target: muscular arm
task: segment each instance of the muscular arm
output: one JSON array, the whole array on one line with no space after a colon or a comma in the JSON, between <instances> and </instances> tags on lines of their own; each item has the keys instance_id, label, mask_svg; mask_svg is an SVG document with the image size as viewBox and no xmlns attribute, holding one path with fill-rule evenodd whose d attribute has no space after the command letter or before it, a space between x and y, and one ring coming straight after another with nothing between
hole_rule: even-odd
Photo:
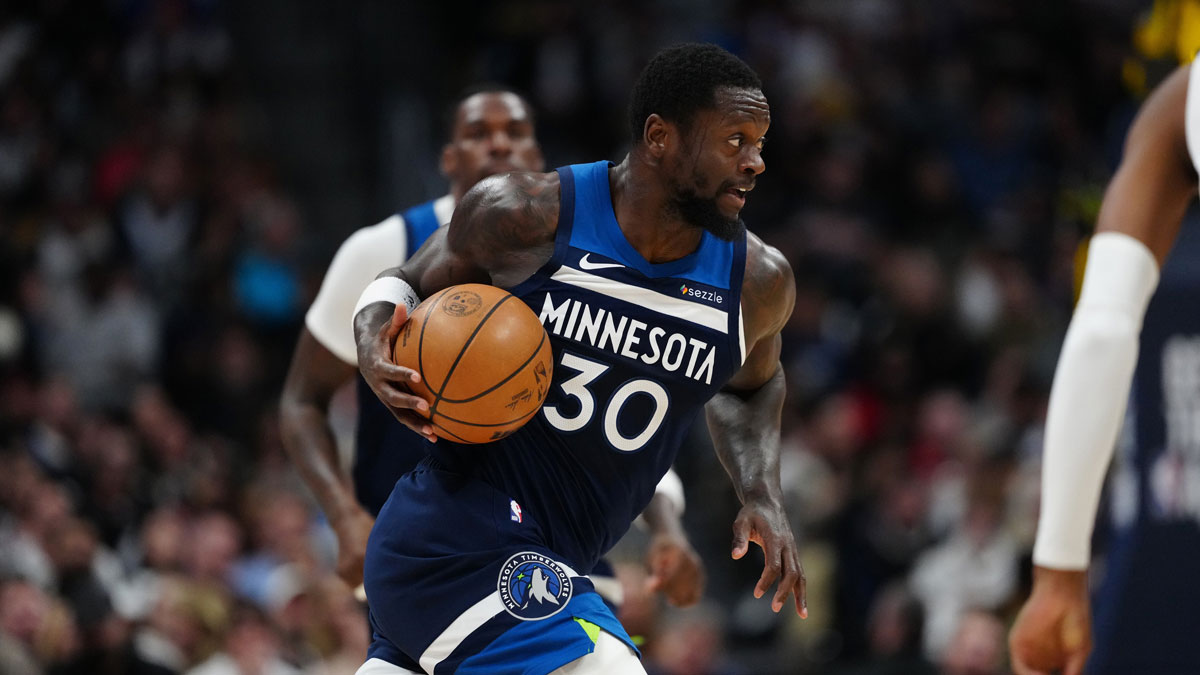
<instances>
[{"instance_id":1,"label":"muscular arm","mask_svg":"<svg viewBox=\"0 0 1200 675\"><path fill-rule=\"evenodd\" d=\"M373 520L358 503L347 475L340 469L334 437L328 423L327 410L332 395L354 375L354 367L333 355L305 328L301 333L283 389L280 404L282 437L286 451L305 483L312 491L338 537L339 543L338 574L352 586L361 581L363 553L367 535Z\"/></svg>"},{"instance_id":2,"label":"muscular arm","mask_svg":"<svg viewBox=\"0 0 1200 675\"><path fill-rule=\"evenodd\" d=\"M791 313L795 296L794 282L790 267L781 254L750 235L742 300L748 344L752 345L744 364L724 388L706 405L706 416L718 457L729 475L743 507L734 526L733 557L742 558L751 540L764 548L767 563L754 593L760 598L779 575L784 575L772 604L775 611L780 610L789 593L795 592L796 610L805 617L804 580L793 535L783 511L779 473L780 419L785 393L784 377L779 361L781 345L780 331Z\"/></svg>"},{"instance_id":3,"label":"muscular arm","mask_svg":"<svg viewBox=\"0 0 1200 675\"><path fill-rule=\"evenodd\" d=\"M317 295L305 316L305 324L294 352L280 400L282 438L288 455L323 510L338 538L338 573L353 586L361 580L363 558L367 538L373 519L358 503L347 476L341 468L328 418L329 399L355 374L355 348L350 323L355 302L378 268L393 262L407 247L405 223L401 217L393 216L378 224L360 229L342 243L329 266Z\"/></svg>"},{"instance_id":4,"label":"muscular arm","mask_svg":"<svg viewBox=\"0 0 1200 675\"><path fill-rule=\"evenodd\" d=\"M1185 211L1196 191L1196 176L1192 170L1185 140L1184 115L1188 69L1177 70L1146 102L1128 133L1123 161L1107 188L1085 277L1084 287L1063 347L1048 409L1043 478L1043 507L1035 563L1058 569L1082 569L1087 566L1088 542L1105 470L1110 460L1137 358L1137 342L1146 305L1157 281L1157 268L1165 259L1177 235Z\"/></svg>"},{"instance_id":5,"label":"muscular arm","mask_svg":"<svg viewBox=\"0 0 1200 675\"><path fill-rule=\"evenodd\" d=\"M514 286L533 274L552 255L559 208L559 182L557 174L511 173L484 179L468 191L457 207L449 226L435 232L416 254L400 267L385 270L378 277L393 276L406 281L422 299L449 286L466 283L488 283L505 288ZM368 305L358 312L353 321L360 370L375 393L403 424L433 440L432 429L421 416L413 412L424 402L394 385L420 380L417 372L392 363L391 348L395 337L407 317L403 306L381 301Z\"/></svg>"},{"instance_id":6,"label":"muscular arm","mask_svg":"<svg viewBox=\"0 0 1200 675\"><path fill-rule=\"evenodd\" d=\"M1060 355L1047 413L1042 482L1042 507L1034 556L1036 566L1033 594L1020 612L1009 640L1014 670L1021 675L1061 670L1068 675L1081 673L1091 647L1086 569L1090 555L1090 539L1101 489L1127 401L1138 352L1138 339L1146 306L1157 283L1158 272L1176 238L1187 206L1196 194L1197 178L1188 152L1185 111L1190 70L1185 65L1159 86L1145 103L1128 133L1122 162L1106 190L1084 280L1084 286Z\"/></svg>"}]
</instances>

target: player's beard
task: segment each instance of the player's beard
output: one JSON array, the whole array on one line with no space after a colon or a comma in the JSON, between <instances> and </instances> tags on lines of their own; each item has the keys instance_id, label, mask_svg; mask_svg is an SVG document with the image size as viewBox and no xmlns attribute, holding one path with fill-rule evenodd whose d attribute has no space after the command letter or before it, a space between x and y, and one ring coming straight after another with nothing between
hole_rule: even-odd
<instances>
[{"instance_id":1,"label":"player's beard","mask_svg":"<svg viewBox=\"0 0 1200 675\"><path fill-rule=\"evenodd\" d=\"M722 214L717 206L716 197L706 198L699 196L694 189L677 188L671 200L672 208L677 211L685 222L704 229L720 239L727 241L736 240L745 230L744 222L739 216L731 220Z\"/></svg>"}]
</instances>

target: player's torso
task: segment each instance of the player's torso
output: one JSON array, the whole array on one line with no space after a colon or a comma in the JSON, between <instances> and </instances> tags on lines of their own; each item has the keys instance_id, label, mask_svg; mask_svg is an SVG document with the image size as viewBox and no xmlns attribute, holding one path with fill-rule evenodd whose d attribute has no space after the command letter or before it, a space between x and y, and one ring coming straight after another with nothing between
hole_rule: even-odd
<instances>
[{"instance_id":1,"label":"player's torso","mask_svg":"<svg viewBox=\"0 0 1200 675\"><path fill-rule=\"evenodd\" d=\"M725 242L706 234L698 251L680 260L660 265L648 264L625 239L613 214L606 162L560 169L562 198L554 256L535 276L510 290L538 314L552 342L555 373L541 413L513 436L478 451L484 478L510 493L545 526L550 524L552 543L583 566L615 541L649 500L702 406L727 380L743 360L740 290L746 242Z\"/></svg>"}]
</instances>

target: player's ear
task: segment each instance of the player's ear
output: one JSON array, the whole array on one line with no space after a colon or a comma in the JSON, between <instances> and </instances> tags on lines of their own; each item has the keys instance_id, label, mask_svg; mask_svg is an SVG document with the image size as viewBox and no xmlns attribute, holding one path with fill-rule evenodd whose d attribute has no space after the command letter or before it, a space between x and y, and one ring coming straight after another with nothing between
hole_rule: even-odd
<instances>
[{"instance_id":1,"label":"player's ear","mask_svg":"<svg viewBox=\"0 0 1200 675\"><path fill-rule=\"evenodd\" d=\"M652 113L645 121L643 129L643 141L646 145L649 153L656 158L662 158L667 151L672 140L674 127L664 119L656 113Z\"/></svg>"},{"instance_id":2,"label":"player's ear","mask_svg":"<svg viewBox=\"0 0 1200 675\"><path fill-rule=\"evenodd\" d=\"M453 144L448 143L443 146L440 159L440 170L443 176L448 179L452 179L458 167L458 160Z\"/></svg>"}]
</instances>

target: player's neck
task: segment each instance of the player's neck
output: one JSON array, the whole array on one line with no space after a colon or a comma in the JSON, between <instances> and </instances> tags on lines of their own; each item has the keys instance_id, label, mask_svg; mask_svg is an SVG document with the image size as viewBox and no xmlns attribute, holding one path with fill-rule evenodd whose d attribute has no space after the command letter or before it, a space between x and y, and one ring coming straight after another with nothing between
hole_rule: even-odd
<instances>
[{"instance_id":1,"label":"player's neck","mask_svg":"<svg viewBox=\"0 0 1200 675\"><path fill-rule=\"evenodd\" d=\"M704 234L701 229L683 220L677 212L669 207L667 192L650 167L642 166L638 159L629 154L622 163L609 169L609 179L614 213L625 238L649 263L658 264L680 259L696 251Z\"/></svg>"}]
</instances>

